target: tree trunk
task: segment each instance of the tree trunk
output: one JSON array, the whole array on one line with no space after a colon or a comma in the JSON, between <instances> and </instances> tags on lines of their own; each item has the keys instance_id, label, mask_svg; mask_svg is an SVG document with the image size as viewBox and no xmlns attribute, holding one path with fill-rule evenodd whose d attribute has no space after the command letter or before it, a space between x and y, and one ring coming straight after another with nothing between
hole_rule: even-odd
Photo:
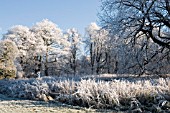
<instances>
[{"instance_id":1,"label":"tree trunk","mask_svg":"<svg viewBox=\"0 0 170 113\"><path fill-rule=\"evenodd\" d=\"M114 73L117 73L118 69L118 61L116 61L115 64L115 68Z\"/></svg>"},{"instance_id":2,"label":"tree trunk","mask_svg":"<svg viewBox=\"0 0 170 113\"><path fill-rule=\"evenodd\" d=\"M48 71L48 47L47 45L46 54L46 58L45 62L46 60L45 65L45 76L49 76Z\"/></svg>"},{"instance_id":3,"label":"tree trunk","mask_svg":"<svg viewBox=\"0 0 170 113\"><path fill-rule=\"evenodd\" d=\"M91 63L90 61L91 67L91 74L93 74L94 70L94 56L93 47L93 43L91 43L90 48L90 59Z\"/></svg>"}]
</instances>

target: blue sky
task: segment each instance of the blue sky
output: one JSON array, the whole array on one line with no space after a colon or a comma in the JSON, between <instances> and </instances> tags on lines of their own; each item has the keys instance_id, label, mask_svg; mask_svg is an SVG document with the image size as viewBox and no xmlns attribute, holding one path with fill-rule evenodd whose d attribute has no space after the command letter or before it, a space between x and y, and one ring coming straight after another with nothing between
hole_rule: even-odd
<instances>
[{"instance_id":1,"label":"blue sky","mask_svg":"<svg viewBox=\"0 0 170 113\"><path fill-rule=\"evenodd\" d=\"M99 11L100 7L100 0L1 0L0 3L0 37L2 37L2 34L6 33L8 29L12 26L17 25L24 25L30 27L43 19L48 19L52 21L58 25L61 29L65 30L73 27L78 29L80 33L84 33L84 29L89 23L97 21L97 12Z\"/></svg>"}]
</instances>

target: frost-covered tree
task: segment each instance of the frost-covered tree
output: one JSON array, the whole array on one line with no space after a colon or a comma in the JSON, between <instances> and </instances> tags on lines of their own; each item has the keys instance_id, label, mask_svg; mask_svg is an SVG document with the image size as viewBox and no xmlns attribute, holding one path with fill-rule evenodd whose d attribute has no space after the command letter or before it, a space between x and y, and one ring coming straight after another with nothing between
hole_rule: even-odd
<instances>
[{"instance_id":1,"label":"frost-covered tree","mask_svg":"<svg viewBox=\"0 0 170 113\"><path fill-rule=\"evenodd\" d=\"M34 56L36 40L34 37L33 33L31 33L28 27L20 25L16 25L18 26L15 26L8 30L8 32L4 35L3 39L8 39L14 41L19 51L19 53L17 59L17 69L19 73L22 73L22 71L26 73L28 75L24 75L26 76L32 74L30 73L34 73L35 65L32 64L34 64L34 60L35 54Z\"/></svg>"},{"instance_id":2,"label":"frost-covered tree","mask_svg":"<svg viewBox=\"0 0 170 113\"><path fill-rule=\"evenodd\" d=\"M73 71L73 73L75 76L77 72L77 68L78 66L77 61L79 56L77 55L80 55L80 47L81 47L80 45L82 44L81 37L77 30L74 28L70 29L69 28L65 34L65 37L66 35L68 42L69 40L70 46L70 55L69 62L70 66Z\"/></svg>"},{"instance_id":3,"label":"frost-covered tree","mask_svg":"<svg viewBox=\"0 0 170 113\"><path fill-rule=\"evenodd\" d=\"M51 64L60 60L62 60L57 58L66 57L64 56L68 54L69 43L65 37L64 37L60 28L58 28L56 24L46 19L39 22L31 28L32 33L33 32L36 39L37 48L36 49L40 54L41 61L43 64L42 69L43 67L44 73L44 75L49 76L49 68Z\"/></svg>"},{"instance_id":4,"label":"frost-covered tree","mask_svg":"<svg viewBox=\"0 0 170 113\"><path fill-rule=\"evenodd\" d=\"M61 69L65 62L64 59L66 59L67 55L69 52L70 43L68 42L67 38L64 37L61 30L57 27L57 25L47 19L37 23L31 28L26 27L20 25L12 27L4 36L3 38L6 39L12 40L17 45L19 52L19 54L17 58L17 66L18 72L25 73L25 75L23 76L29 77L37 75L37 73L41 72L41 75L45 75L47 76L52 73L55 74L52 72L57 67ZM49 69L52 70L52 71L49 71Z\"/></svg>"},{"instance_id":5,"label":"frost-covered tree","mask_svg":"<svg viewBox=\"0 0 170 113\"><path fill-rule=\"evenodd\" d=\"M95 62L96 52L94 38L99 30L100 30L99 26L96 25L96 23L91 23L91 25L90 25L86 28L87 36L88 34L87 38L88 37L86 41L86 43L88 47L90 54L90 58L91 72L93 75L95 68L94 70L95 66Z\"/></svg>"},{"instance_id":6,"label":"frost-covered tree","mask_svg":"<svg viewBox=\"0 0 170 113\"><path fill-rule=\"evenodd\" d=\"M110 52L109 50L111 46L109 43L110 41L109 42L110 37L109 39L109 34L106 30L102 29L95 23L91 23L86 29L87 38L86 43L88 47L90 56L91 71L93 75L94 70L98 75L102 69L102 67L103 69L108 62L109 64L108 58L110 57L109 52Z\"/></svg>"},{"instance_id":7,"label":"frost-covered tree","mask_svg":"<svg viewBox=\"0 0 170 113\"><path fill-rule=\"evenodd\" d=\"M0 78L5 77L5 78L8 77L15 77L16 73L16 68L14 64L14 62L18 54L18 49L14 42L13 42L9 40L2 40L4 41L0 41L0 73L1 77Z\"/></svg>"},{"instance_id":8,"label":"frost-covered tree","mask_svg":"<svg viewBox=\"0 0 170 113\"><path fill-rule=\"evenodd\" d=\"M135 43L138 38L141 38L141 36L146 36L146 38L150 39L155 43L163 47L168 48L170 49L170 40L169 36L170 26L170 1L168 0L102 0L102 6L101 21L105 27L110 29L115 32L115 29L122 31L123 34L127 34L126 38L127 37L131 38L131 41ZM157 29L157 33L153 32Z\"/></svg>"},{"instance_id":9,"label":"frost-covered tree","mask_svg":"<svg viewBox=\"0 0 170 113\"><path fill-rule=\"evenodd\" d=\"M107 29L112 36L117 35L121 38L125 38L121 41L122 45L119 49L119 72L128 73L130 72L139 74L148 73L169 73L168 66L169 68L169 61L168 61L170 54L170 49L169 51L170 43L170 25L169 27L170 15L169 10L170 2L167 0L102 0L102 10L100 14L100 18L101 22L103 28Z\"/></svg>"}]
</instances>

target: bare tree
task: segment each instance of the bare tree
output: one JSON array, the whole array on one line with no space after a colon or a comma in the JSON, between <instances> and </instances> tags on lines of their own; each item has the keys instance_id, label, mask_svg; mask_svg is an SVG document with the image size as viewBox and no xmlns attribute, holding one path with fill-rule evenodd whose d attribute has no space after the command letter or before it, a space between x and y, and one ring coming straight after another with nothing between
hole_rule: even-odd
<instances>
[{"instance_id":1,"label":"bare tree","mask_svg":"<svg viewBox=\"0 0 170 113\"><path fill-rule=\"evenodd\" d=\"M142 74L148 72L148 71L153 72L153 69L154 71L159 73L159 72L163 67L166 71L166 73L170 73L167 69L169 62L168 60L170 55L170 4L169 0L102 0L102 10L100 14L100 18L102 26L106 29L109 30L112 35L119 35L120 38L124 38L124 43L127 47L123 48L126 50L131 46L132 50L127 53L126 52L128 51L124 51L125 54L128 54L124 57L125 58L118 61L127 60L125 57L129 58L129 62L124 61L124 65L127 65L127 68L123 70L130 70L131 68L136 70L140 70L140 74ZM129 63L131 58L134 63ZM128 57L130 54L132 57ZM159 63L159 66L155 65Z\"/></svg>"},{"instance_id":2,"label":"bare tree","mask_svg":"<svg viewBox=\"0 0 170 113\"><path fill-rule=\"evenodd\" d=\"M163 47L170 49L170 1L168 0L102 0L102 7L101 20L104 25L105 23L105 27L112 29L116 27L119 31L121 29L122 32L126 32L128 37L130 37L132 42L135 43L137 38L140 38L141 36L145 36L149 39L151 38L153 42L154 42ZM154 32L156 29L157 33Z\"/></svg>"}]
</instances>

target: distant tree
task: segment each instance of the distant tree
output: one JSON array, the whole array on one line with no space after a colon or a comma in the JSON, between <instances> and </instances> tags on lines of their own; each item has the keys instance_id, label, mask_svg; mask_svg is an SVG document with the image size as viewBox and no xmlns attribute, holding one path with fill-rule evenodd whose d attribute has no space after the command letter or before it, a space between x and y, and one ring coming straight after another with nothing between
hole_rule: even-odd
<instances>
[{"instance_id":1,"label":"distant tree","mask_svg":"<svg viewBox=\"0 0 170 113\"><path fill-rule=\"evenodd\" d=\"M69 40L70 46L70 55L69 62L70 66L73 71L74 75L76 75L78 64L77 65L78 55L80 55L80 46L82 43L82 41L80 35L76 29L74 28L70 29L69 28L65 34L65 37L66 35L68 42Z\"/></svg>"},{"instance_id":2,"label":"distant tree","mask_svg":"<svg viewBox=\"0 0 170 113\"><path fill-rule=\"evenodd\" d=\"M109 44L109 39L110 39L108 35L108 32L106 30L102 29L97 25L95 24L97 23L91 23L86 29L87 38L85 42L88 47L90 58L91 69L92 75L94 71L98 74L100 73L101 69L105 67L106 63L109 63L109 59L108 59L110 56L109 49L111 46Z\"/></svg>"}]
</instances>

